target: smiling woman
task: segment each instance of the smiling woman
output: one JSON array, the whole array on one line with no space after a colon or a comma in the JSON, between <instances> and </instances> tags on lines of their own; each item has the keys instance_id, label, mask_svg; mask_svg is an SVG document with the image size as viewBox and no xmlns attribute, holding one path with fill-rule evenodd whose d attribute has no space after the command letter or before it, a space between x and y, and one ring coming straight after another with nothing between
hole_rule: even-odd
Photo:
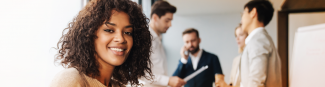
<instances>
[{"instance_id":1,"label":"smiling woman","mask_svg":"<svg viewBox=\"0 0 325 87\"><path fill-rule=\"evenodd\" d=\"M129 83L133 86L140 86L138 79L140 77L145 77L150 80L152 77L150 66L151 62L149 58L150 54L151 40L151 36L148 27L147 19L143 13L139 5L134 2L127 0L91 0L79 13L77 17L72 21L66 29L67 33L63 35L58 43L58 53L56 57L56 61L60 61L62 65L66 69L60 72L51 83L51 87L104 87L109 86L118 87L123 86ZM145 75L146 72L150 75Z\"/></svg>"}]
</instances>

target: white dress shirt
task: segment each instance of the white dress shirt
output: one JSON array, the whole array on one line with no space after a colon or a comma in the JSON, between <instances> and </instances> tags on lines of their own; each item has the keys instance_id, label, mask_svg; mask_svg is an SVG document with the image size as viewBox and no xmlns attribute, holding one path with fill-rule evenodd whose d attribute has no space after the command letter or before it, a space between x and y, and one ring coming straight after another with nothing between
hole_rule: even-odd
<instances>
[{"instance_id":1,"label":"white dress shirt","mask_svg":"<svg viewBox=\"0 0 325 87\"><path fill-rule=\"evenodd\" d=\"M153 38L152 39L152 52L150 56L150 57L152 64L151 69L154 76L153 82L147 80L144 78L139 79L144 83L144 87L164 87L168 86L169 78L171 77L167 76L167 70L165 66L166 56L165 51L162 44L162 36L158 36L157 34L153 29L149 27L150 34L151 34Z\"/></svg>"},{"instance_id":2,"label":"white dress shirt","mask_svg":"<svg viewBox=\"0 0 325 87\"><path fill-rule=\"evenodd\" d=\"M189 53L189 55L191 59L193 67L194 70L198 69L197 68L198 63L202 54L202 49L199 49L198 53L196 57ZM184 64L185 64L189 61L184 58L181 58L181 62Z\"/></svg>"},{"instance_id":3,"label":"white dress shirt","mask_svg":"<svg viewBox=\"0 0 325 87\"><path fill-rule=\"evenodd\" d=\"M259 27L255 29L246 37L245 42L246 45L256 33L257 35L257 32L262 30L265 28L263 27ZM239 72L237 72L236 77L238 77L239 76ZM240 86L240 87L244 87L241 83ZM236 71L239 71L239 67L238 70ZM234 80L237 81L237 80L238 79Z\"/></svg>"}]
</instances>

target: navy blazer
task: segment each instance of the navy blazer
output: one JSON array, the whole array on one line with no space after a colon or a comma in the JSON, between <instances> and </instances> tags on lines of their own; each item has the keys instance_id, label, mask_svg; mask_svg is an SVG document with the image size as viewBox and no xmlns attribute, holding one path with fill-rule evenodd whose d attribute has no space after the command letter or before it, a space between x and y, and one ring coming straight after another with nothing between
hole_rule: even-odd
<instances>
[{"instance_id":1,"label":"navy blazer","mask_svg":"<svg viewBox=\"0 0 325 87\"><path fill-rule=\"evenodd\" d=\"M222 67L221 69L220 63L217 56L213 54L207 52L203 50L202 54L197 66L197 68L195 71L193 68L192 62L190 56L188 58L188 62L185 64L183 64L180 60L178 66L176 70L173 75L173 76L177 76L183 79L187 76L193 73L202 67L208 65L208 69L205 70L193 78L188 81L186 85L183 87L210 87L214 86L212 85L215 80L215 75L218 74L223 74L222 71Z\"/></svg>"}]
</instances>

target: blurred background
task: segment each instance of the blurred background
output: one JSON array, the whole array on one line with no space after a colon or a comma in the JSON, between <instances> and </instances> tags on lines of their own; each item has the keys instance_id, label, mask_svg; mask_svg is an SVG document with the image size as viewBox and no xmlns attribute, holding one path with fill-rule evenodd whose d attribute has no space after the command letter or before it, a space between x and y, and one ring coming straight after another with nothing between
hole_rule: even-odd
<instances>
[{"instance_id":1,"label":"blurred background","mask_svg":"<svg viewBox=\"0 0 325 87\"><path fill-rule=\"evenodd\" d=\"M6 0L2 0L0 4L0 87L47 87L55 75L64 68L57 63L54 62L54 58L57 51L55 48L59 39L62 35L63 29L67 27L69 22L73 19L87 2L87 0ZM250 0L167 0L173 5L177 7L177 11L174 16L174 20L172 21L172 25L163 37L163 44L165 48L167 56L168 73L170 77L177 67L178 61L181 57L179 53L180 50L183 45L182 36L182 32L186 29L192 27L198 29L202 40L200 47L209 52L216 54L219 58L225 77L225 81L229 82L229 78L233 58L234 58L238 55L236 42L234 34L235 28L239 25L241 18L241 13L243 10L245 4ZM289 15L289 53L291 53L293 43L294 35L298 27L322 23L325 23L325 12L314 12L312 13L297 13ZM275 44L277 43L277 11L281 10L281 6L285 0L270 0L273 4L275 11L272 21L266 27L267 32L270 34ZM149 15L150 13L151 4L156 0L133 0L143 6L144 14Z\"/></svg>"}]
</instances>

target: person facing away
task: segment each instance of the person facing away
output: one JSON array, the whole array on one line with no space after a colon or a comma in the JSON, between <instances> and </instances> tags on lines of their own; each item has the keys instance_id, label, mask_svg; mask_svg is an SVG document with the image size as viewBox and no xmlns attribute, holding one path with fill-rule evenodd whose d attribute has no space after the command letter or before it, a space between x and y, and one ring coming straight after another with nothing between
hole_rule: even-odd
<instances>
[{"instance_id":1,"label":"person facing away","mask_svg":"<svg viewBox=\"0 0 325 87\"><path fill-rule=\"evenodd\" d=\"M241 21L243 31L249 34L245 40L246 46L242 54L240 62L239 71L238 82L234 85L238 85L241 87L282 87L281 70L281 61L277 51L272 40L270 36L264 28L272 19L274 10L272 5L269 1L265 0L254 0L249 2L244 6L244 10Z\"/></svg>"},{"instance_id":2,"label":"person facing away","mask_svg":"<svg viewBox=\"0 0 325 87\"><path fill-rule=\"evenodd\" d=\"M176 7L168 3L167 1L159 0L154 3L151 8L151 17L149 25L149 29L151 34L153 38L152 43L152 53L150 57L152 64L151 70L152 70L154 77L153 81L151 81L141 78L140 79L143 83L145 87L164 87L171 86L173 87L177 85L182 85L186 83L180 78L175 76L174 77L170 77L167 75L167 71L165 63L166 59L167 59L166 56L164 48L162 44L162 35L160 34L166 33L166 32L170 26L171 28L171 22L173 19L173 14L177 11Z\"/></svg>"},{"instance_id":3,"label":"person facing away","mask_svg":"<svg viewBox=\"0 0 325 87\"><path fill-rule=\"evenodd\" d=\"M204 50L199 47L201 40L199 36L199 32L196 29L192 28L188 28L190 29L186 29L183 33L183 37L184 45L181 49L180 53L182 58L179 61L178 67L177 68L173 75L173 76L177 76L181 78L184 78L193 73L199 69L205 66L208 66L208 68L193 78L188 81L187 82L184 86L185 87L213 87L212 82L213 84L214 80L216 85L220 83L217 83L223 81L224 76L223 75L221 65L220 65L218 57L214 54L208 52ZM187 51L188 55L185 54L185 51ZM177 87L181 87L180 85Z\"/></svg>"},{"instance_id":4,"label":"person facing away","mask_svg":"<svg viewBox=\"0 0 325 87\"><path fill-rule=\"evenodd\" d=\"M60 62L61 65L66 68L56 75L49 87L123 87L127 84L134 86L138 86L142 85L138 82L138 77L145 76L148 80L152 79L151 67L147 64L151 64L149 56L150 56L151 37L150 32L147 26L146 18L138 4L129 0L91 0L78 14L64 31L67 30L68 32L62 35L58 43L58 53L55 59Z\"/></svg>"}]
</instances>

